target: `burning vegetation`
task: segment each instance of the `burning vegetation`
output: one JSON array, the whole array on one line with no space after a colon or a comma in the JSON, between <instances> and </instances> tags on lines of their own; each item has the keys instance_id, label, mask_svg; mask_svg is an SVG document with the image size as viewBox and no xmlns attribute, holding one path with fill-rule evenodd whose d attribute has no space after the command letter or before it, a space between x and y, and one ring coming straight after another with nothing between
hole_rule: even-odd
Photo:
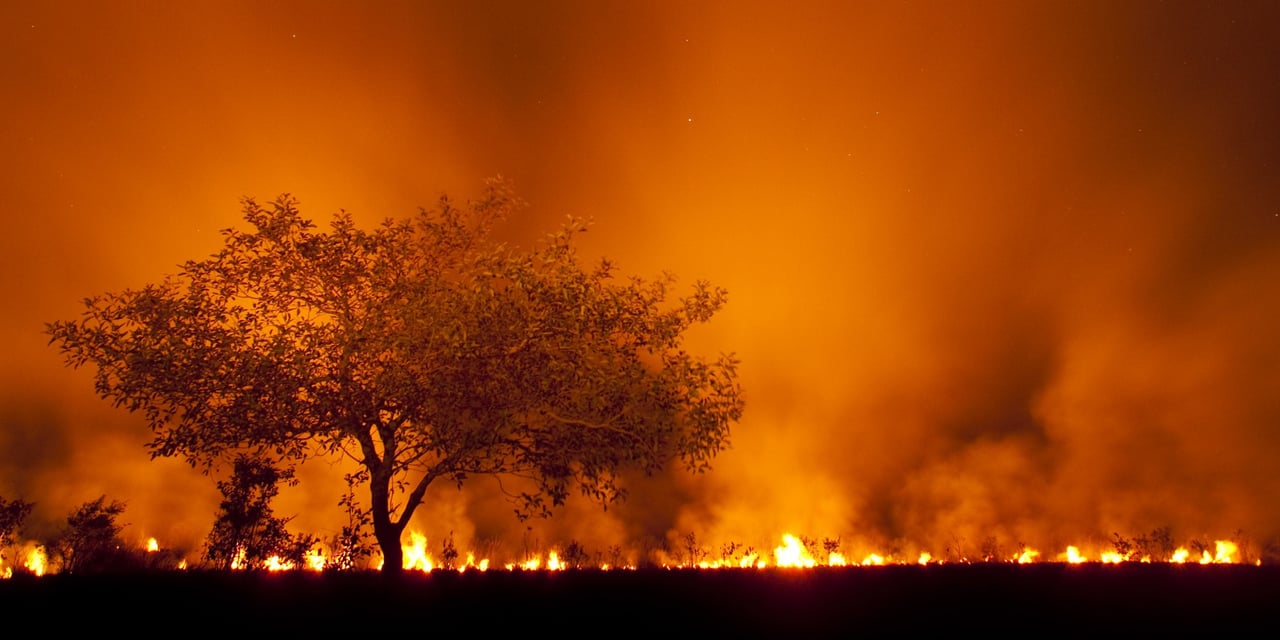
<instances>
[{"instance_id":1,"label":"burning vegetation","mask_svg":"<svg viewBox=\"0 0 1280 640\"><path fill-rule=\"evenodd\" d=\"M678 537L677 542L646 550L614 545L605 550L592 550L575 541L513 555L496 548L460 548L451 535L433 544L423 532L410 531L401 549L403 571L424 573L449 572L680 569L685 570L783 570L836 569L901 565L1087 564L1102 565L1139 564L1263 565L1262 556L1248 545L1240 531L1231 539L1198 540L1176 543L1168 527L1131 537L1115 534L1107 544L1069 545L1057 552L1020 545L1007 552L994 539L985 540L971 556L957 546L941 551L855 548L836 538L815 538L789 533L781 534L776 545L753 546L731 541L713 549L701 543L693 531ZM383 569L383 558L370 547L367 533L354 539L363 549L338 548L341 535L324 542L317 536L285 532L282 522L243 522L245 530L268 531L269 537L246 535L228 540L221 515L200 556L166 547L153 536L134 544L123 541L116 518L124 512L124 504L100 499L88 502L67 518L67 528L48 541L25 540L17 536L32 505L21 501L0 502L5 518L0 540L0 577L11 578L18 573L39 577L49 573L96 573L130 571L367 571ZM264 503L258 505L259 518L274 518Z\"/></svg>"}]
</instances>

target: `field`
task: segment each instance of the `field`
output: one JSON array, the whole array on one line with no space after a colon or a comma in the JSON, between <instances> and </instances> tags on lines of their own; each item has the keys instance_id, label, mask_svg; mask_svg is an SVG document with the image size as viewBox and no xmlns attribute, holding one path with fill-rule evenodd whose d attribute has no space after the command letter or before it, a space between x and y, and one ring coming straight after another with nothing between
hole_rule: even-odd
<instances>
[{"instance_id":1,"label":"field","mask_svg":"<svg viewBox=\"0 0 1280 640\"><path fill-rule=\"evenodd\" d=\"M1080 634L1119 629L1149 637L1157 633L1251 633L1280 630L1280 568L1268 566L981 564L963 565L754 570L516 571L408 573L394 578L372 573L246 573L168 572L120 575L18 577L0 582L0 616L9 621L23 618L65 630L186 631L380 634L415 628L427 632L449 629L585 636L652 634L733 634L739 637L955 631Z\"/></svg>"}]
</instances>

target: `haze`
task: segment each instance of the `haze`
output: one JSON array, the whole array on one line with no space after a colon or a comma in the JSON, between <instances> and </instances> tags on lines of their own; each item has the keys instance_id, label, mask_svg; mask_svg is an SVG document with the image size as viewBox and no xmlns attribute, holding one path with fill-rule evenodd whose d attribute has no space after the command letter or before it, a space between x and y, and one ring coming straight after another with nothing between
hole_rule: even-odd
<instances>
[{"instance_id":1,"label":"haze","mask_svg":"<svg viewBox=\"0 0 1280 640\"><path fill-rule=\"evenodd\" d=\"M217 506L214 482L173 460L148 461L143 422L94 396L88 371L67 370L43 333L44 322L76 317L83 297L151 282L220 246L219 229L241 224L238 199L293 193L318 222L345 208L366 226L431 206L441 193L468 198L492 175L509 176L531 208L502 230L515 242L532 242L569 214L595 219L584 249L613 258L625 274L705 278L730 290L730 305L691 342L701 352L736 351L749 404L729 450L706 477L673 474L634 485L629 503L607 512L576 502L549 522L519 523L491 486L434 489L420 518L425 530L519 543L531 536L606 544L694 532L707 541L764 541L784 531L933 549L990 536L1044 546L1170 526L1178 538L1243 534L1261 544L1280 536L1280 332L1280 5L1270 3L1036 2L549 2L77 2L6 3L0 10L0 127L4 232L0 237L0 496L37 501L36 523L54 527L74 506L103 494L129 502L127 534L198 546ZM341 488L320 467L276 506L298 530L331 534Z\"/></svg>"}]
</instances>

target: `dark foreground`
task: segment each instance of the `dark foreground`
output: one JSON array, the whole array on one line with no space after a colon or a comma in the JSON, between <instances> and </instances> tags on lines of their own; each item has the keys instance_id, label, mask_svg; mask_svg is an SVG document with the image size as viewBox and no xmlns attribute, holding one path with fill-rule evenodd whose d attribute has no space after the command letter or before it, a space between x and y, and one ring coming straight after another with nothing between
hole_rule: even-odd
<instances>
[{"instance_id":1,"label":"dark foreground","mask_svg":"<svg viewBox=\"0 0 1280 640\"><path fill-rule=\"evenodd\" d=\"M197 632L240 632L393 634L468 629L483 636L492 631L514 631L539 636L629 636L639 633L783 636L926 631L1013 631L1022 634L1073 633L1123 629L1150 635L1160 631L1257 633L1280 631L1280 567L1172 565L957 565L798 570L681 570L526 572L410 573L394 578L372 573L319 574L298 572L277 574L178 572L134 575L17 577L0 582L0 620L28 619L44 630L119 630L145 636Z\"/></svg>"}]
</instances>

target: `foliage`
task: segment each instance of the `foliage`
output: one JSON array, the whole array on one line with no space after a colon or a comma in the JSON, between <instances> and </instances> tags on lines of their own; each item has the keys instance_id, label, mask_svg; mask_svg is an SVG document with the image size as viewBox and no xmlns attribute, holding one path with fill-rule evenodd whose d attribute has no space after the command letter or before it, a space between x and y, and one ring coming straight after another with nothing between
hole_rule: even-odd
<instances>
[{"instance_id":1,"label":"foliage","mask_svg":"<svg viewBox=\"0 0 1280 640\"><path fill-rule=\"evenodd\" d=\"M0 567L3 567L6 561L5 553L16 541L16 534L21 528L26 518L34 507L34 503L26 502L20 499L7 500L0 495Z\"/></svg>"},{"instance_id":2,"label":"foliage","mask_svg":"<svg viewBox=\"0 0 1280 640\"><path fill-rule=\"evenodd\" d=\"M725 291L698 281L686 297L668 299L675 278L619 280L610 261L584 266L574 247L586 224L573 219L533 250L521 251L491 240L491 229L519 205L504 182L494 181L481 199L461 208L447 198L413 219L388 220L370 232L357 228L349 213L338 213L325 233L298 212L298 202L286 194L267 206L246 199L243 214L253 231L224 230L224 249L206 259L184 263L178 274L142 288L88 298L81 319L50 323L46 329L71 366L94 365L96 392L123 408L143 413L155 437L148 445L153 456L182 456L198 467L243 451L298 461L317 455L352 458L366 473L373 529L388 571L400 570L400 538L430 484L441 479L460 485L472 476L522 477L511 493L520 516L546 515L575 489L606 504L625 495L619 475L631 469L652 473L677 458L693 472L705 471L729 439L729 426L740 417L743 405L733 356L707 361L683 349L685 330L709 320L725 303Z\"/></svg>"},{"instance_id":3,"label":"foliage","mask_svg":"<svg viewBox=\"0 0 1280 640\"><path fill-rule=\"evenodd\" d=\"M585 546L575 539L570 541L564 548L561 559L564 565L570 568L579 569L587 567L591 565L591 555L587 550Z\"/></svg>"},{"instance_id":4,"label":"foliage","mask_svg":"<svg viewBox=\"0 0 1280 640\"><path fill-rule=\"evenodd\" d=\"M117 519L126 510L126 504L118 501L107 502L105 495L83 504L67 518L67 528L46 546L66 573L82 573L112 571L135 567L135 559L118 535L125 525L117 523Z\"/></svg>"},{"instance_id":5,"label":"foliage","mask_svg":"<svg viewBox=\"0 0 1280 640\"><path fill-rule=\"evenodd\" d=\"M371 524L370 510L360 506L355 494L356 485L367 482L367 472L363 471L345 476L348 487L347 493L340 499L339 503L348 519L341 529L331 540L329 546L331 550L327 566L339 570L350 570L364 566L373 554L373 549L368 531Z\"/></svg>"},{"instance_id":6,"label":"foliage","mask_svg":"<svg viewBox=\"0 0 1280 640\"><path fill-rule=\"evenodd\" d=\"M306 553L315 542L308 536L295 537L285 528L290 519L275 516L270 503L278 494L280 482L293 483L294 477L292 469L281 469L266 460L241 454L235 459L233 473L228 480L218 482L217 486L223 497L211 532L206 541L204 557L213 567L221 569L262 567L264 562L272 557L301 566Z\"/></svg>"}]
</instances>

